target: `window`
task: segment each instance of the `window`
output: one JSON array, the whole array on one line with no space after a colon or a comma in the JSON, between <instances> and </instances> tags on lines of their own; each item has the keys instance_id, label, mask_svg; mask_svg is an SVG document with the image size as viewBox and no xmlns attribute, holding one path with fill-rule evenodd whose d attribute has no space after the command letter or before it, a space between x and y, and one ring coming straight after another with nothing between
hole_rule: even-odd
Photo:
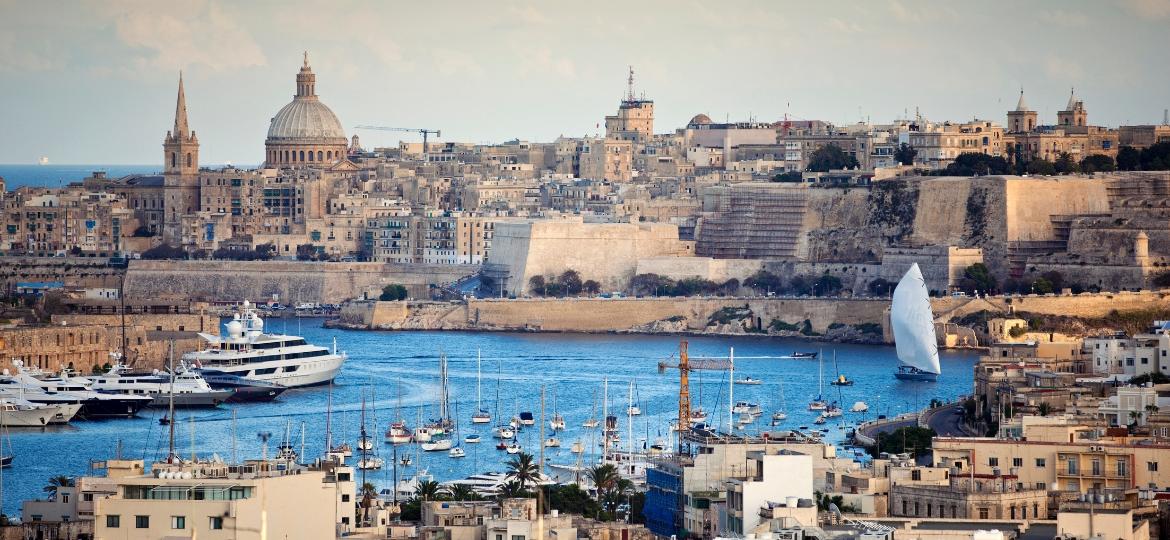
<instances>
[{"instance_id":1,"label":"window","mask_svg":"<svg viewBox=\"0 0 1170 540\"><path fill-rule=\"evenodd\" d=\"M1024 459L1016 457L1018 458L1013 458L1012 463L1013 467L1021 467Z\"/></svg>"},{"instance_id":2,"label":"window","mask_svg":"<svg viewBox=\"0 0 1170 540\"><path fill-rule=\"evenodd\" d=\"M512 535L511 538L511 540L525 540L525 536L523 535Z\"/></svg>"},{"instance_id":3,"label":"window","mask_svg":"<svg viewBox=\"0 0 1170 540\"><path fill-rule=\"evenodd\" d=\"M178 530L185 529L185 516L171 516L171 528Z\"/></svg>"},{"instance_id":4,"label":"window","mask_svg":"<svg viewBox=\"0 0 1170 540\"><path fill-rule=\"evenodd\" d=\"M135 518L135 527L140 529L149 528L150 525L149 520L149 516L143 515L136 515Z\"/></svg>"},{"instance_id":5,"label":"window","mask_svg":"<svg viewBox=\"0 0 1170 540\"><path fill-rule=\"evenodd\" d=\"M106 515L106 528L120 528L120 515Z\"/></svg>"},{"instance_id":6,"label":"window","mask_svg":"<svg viewBox=\"0 0 1170 540\"><path fill-rule=\"evenodd\" d=\"M1039 468L1043 468L1046 467L1046 459L1044 458L1036 458L1035 461L1035 466Z\"/></svg>"},{"instance_id":7,"label":"window","mask_svg":"<svg viewBox=\"0 0 1170 540\"><path fill-rule=\"evenodd\" d=\"M987 508L979 508L978 511L979 519L983 519L984 520L989 519L989 509Z\"/></svg>"},{"instance_id":8,"label":"window","mask_svg":"<svg viewBox=\"0 0 1170 540\"><path fill-rule=\"evenodd\" d=\"M1147 462L1147 470L1150 472L1157 472L1158 470L1158 462L1154 461L1150 461L1152 462Z\"/></svg>"},{"instance_id":9,"label":"window","mask_svg":"<svg viewBox=\"0 0 1170 540\"><path fill-rule=\"evenodd\" d=\"M1078 474L1078 465L1076 457L1069 457L1067 464L1067 474Z\"/></svg>"},{"instance_id":10,"label":"window","mask_svg":"<svg viewBox=\"0 0 1170 540\"><path fill-rule=\"evenodd\" d=\"M223 518L219 516L210 516L209 519L209 529L214 530L221 530L223 527Z\"/></svg>"},{"instance_id":11,"label":"window","mask_svg":"<svg viewBox=\"0 0 1170 540\"><path fill-rule=\"evenodd\" d=\"M992 467L996 467L999 466L999 462L998 457L989 457L988 460L988 465Z\"/></svg>"},{"instance_id":12,"label":"window","mask_svg":"<svg viewBox=\"0 0 1170 540\"><path fill-rule=\"evenodd\" d=\"M348 494L343 494L341 498L342 502L345 503L350 502L350 495Z\"/></svg>"},{"instance_id":13,"label":"window","mask_svg":"<svg viewBox=\"0 0 1170 540\"><path fill-rule=\"evenodd\" d=\"M1128 475L1128 464L1127 460L1123 458L1116 461L1116 467L1117 475L1123 477Z\"/></svg>"}]
</instances>

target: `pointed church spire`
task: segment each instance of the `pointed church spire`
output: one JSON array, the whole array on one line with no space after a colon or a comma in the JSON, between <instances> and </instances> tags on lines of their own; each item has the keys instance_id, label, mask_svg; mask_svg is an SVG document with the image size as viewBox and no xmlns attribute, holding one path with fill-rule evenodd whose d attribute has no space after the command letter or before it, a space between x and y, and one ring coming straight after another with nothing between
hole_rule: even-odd
<instances>
[{"instance_id":1,"label":"pointed church spire","mask_svg":"<svg viewBox=\"0 0 1170 540\"><path fill-rule=\"evenodd\" d=\"M1024 97L1024 91L1022 86L1020 89L1020 94L1016 109L1015 110L1020 112L1029 111Z\"/></svg>"},{"instance_id":2,"label":"pointed church spire","mask_svg":"<svg viewBox=\"0 0 1170 540\"><path fill-rule=\"evenodd\" d=\"M180 71L174 126L172 133L175 138L180 140L188 138L188 126L187 109L185 101L185 96L182 72Z\"/></svg>"},{"instance_id":3,"label":"pointed church spire","mask_svg":"<svg viewBox=\"0 0 1170 540\"><path fill-rule=\"evenodd\" d=\"M1076 106L1078 100L1075 94L1075 87L1070 87L1070 98L1065 110L1067 111L1071 111L1075 110Z\"/></svg>"}]
</instances>

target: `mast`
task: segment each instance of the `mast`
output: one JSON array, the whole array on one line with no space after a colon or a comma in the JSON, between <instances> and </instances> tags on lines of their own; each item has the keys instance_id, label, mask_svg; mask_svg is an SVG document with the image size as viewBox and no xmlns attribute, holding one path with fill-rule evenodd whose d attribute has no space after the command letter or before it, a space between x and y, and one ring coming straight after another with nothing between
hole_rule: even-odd
<instances>
[{"instance_id":1,"label":"mast","mask_svg":"<svg viewBox=\"0 0 1170 540\"><path fill-rule=\"evenodd\" d=\"M333 383L331 379L329 383L327 398L327 406L326 429L325 454L327 454L332 450L331 429L332 403L332 397Z\"/></svg>"},{"instance_id":2,"label":"mast","mask_svg":"<svg viewBox=\"0 0 1170 540\"><path fill-rule=\"evenodd\" d=\"M482 364L481 351L477 347L477 410L482 410L481 394L482 394L481 384L482 372Z\"/></svg>"},{"instance_id":3,"label":"mast","mask_svg":"<svg viewBox=\"0 0 1170 540\"><path fill-rule=\"evenodd\" d=\"M633 411L634 399L633 401L634 379L631 379L629 387L629 405L627 409L627 414L628 420L627 425L628 431L627 450L632 457L633 451L633 443L632 439L634 418Z\"/></svg>"},{"instance_id":4,"label":"mast","mask_svg":"<svg viewBox=\"0 0 1170 540\"><path fill-rule=\"evenodd\" d=\"M730 436L733 433L734 427L734 375L735 370L734 363L734 349L732 346L729 350L729 404L728 415L729 421L727 429Z\"/></svg>"},{"instance_id":5,"label":"mast","mask_svg":"<svg viewBox=\"0 0 1170 540\"><path fill-rule=\"evenodd\" d=\"M444 351L440 351L440 424L446 424L449 419L449 413L447 379L447 359Z\"/></svg>"},{"instance_id":6,"label":"mast","mask_svg":"<svg viewBox=\"0 0 1170 540\"><path fill-rule=\"evenodd\" d=\"M606 376L603 380L603 417L601 425L602 425L603 439L603 461L608 455L609 442L608 409L608 379Z\"/></svg>"},{"instance_id":7,"label":"mast","mask_svg":"<svg viewBox=\"0 0 1170 540\"><path fill-rule=\"evenodd\" d=\"M169 438L167 463L173 463L175 456L174 442L175 438L174 424L175 422L174 413L174 382L175 378L173 353L174 345L173 340L169 344L168 352L170 373L168 416Z\"/></svg>"}]
</instances>

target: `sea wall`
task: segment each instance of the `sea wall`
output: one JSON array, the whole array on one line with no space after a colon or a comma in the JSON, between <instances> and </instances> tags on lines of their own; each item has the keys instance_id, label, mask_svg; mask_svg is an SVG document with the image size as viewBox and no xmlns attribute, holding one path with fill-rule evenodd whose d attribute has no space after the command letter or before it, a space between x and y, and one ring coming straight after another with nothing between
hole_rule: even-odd
<instances>
[{"instance_id":1,"label":"sea wall","mask_svg":"<svg viewBox=\"0 0 1170 540\"><path fill-rule=\"evenodd\" d=\"M282 302L339 303L353 298L375 297L386 284L401 284L407 287L412 297L428 298L430 286L446 284L476 272L479 266L382 263L342 263L286 261L132 261L127 274L125 289L128 298L181 298L200 301L227 302L246 300L267 301L275 296Z\"/></svg>"},{"instance_id":2,"label":"sea wall","mask_svg":"<svg viewBox=\"0 0 1170 540\"><path fill-rule=\"evenodd\" d=\"M978 298L939 298L931 301L936 318L948 320L953 317L984 310L1011 313L1017 311L1049 315L1062 315L1086 318L1101 318L1115 310L1121 312L1149 309L1170 309L1170 291L1145 291L1141 292L1091 293L1066 296L1025 296Z\"/></svg>"},{"instance_id":3,"label":"sea wall","mask_svg":"<svg viewBox=\"0 0 1170 540\"><path fill-rule=\"evenodd\" d=\"M6 291L13 289L18 282L44 282L61 281L69 288L101 287L108 288L118 288L122 274L122 269L109 267L106 258L65 257L35 257L5 256L0 258L0 282Z\"/></svg>"}]
</instances>

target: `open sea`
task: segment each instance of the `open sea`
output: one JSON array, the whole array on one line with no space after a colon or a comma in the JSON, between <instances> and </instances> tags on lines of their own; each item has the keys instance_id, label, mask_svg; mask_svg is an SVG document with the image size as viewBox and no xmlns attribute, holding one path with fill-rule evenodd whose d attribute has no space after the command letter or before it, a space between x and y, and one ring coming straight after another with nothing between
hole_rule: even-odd
<instances>
[{"instance_id":1,"label":"open sea","mask_svg":"<svg viewBox=\"0 0 1170 540\"><path fill-rule=\"evenodd\" d=\"M391 486L391 446L383 441L389 422L401 416L413 429L421 418L437 416L439 354L444 351L449 361L450 398L459 418L459 438L473 431L480 434L484 442L465 446L466 458L449 458L446 452L418 453L413 466L399 469L401 479L424 467L440 481L462 478L471 474L502 469L509 455L496 449L489 429L520 411L532 411L539 422L541 386L545 387L547 416L558 410L566 418L567 430L558 435L563 448L545 450L548 462L573 464L577 458L568 449L576 439L586 444L586 463L597 458L598 442L580 424L589 417L602 418L602 382L608 377L610 413L618 416L624 446L629 428L625 411L631 393L644 414L633 419L634 445L672 439L668 422L677 415L677 371L657 372L658 361L675 362L680 338L671 336L452 332L384 332L325 329L320 319L272 319L266 330L305 336L311 343L331 347L333 340L350 355L332 389L332 431L334 441L357 441L363 394L367 398L366 425L388 467L368 473L368 479L380 488ZM838 441L845 435L841 420L851 425L879 414L893 415L923 408L934 398L952 400L971 391L976 352L942 352L943 374L937 383L897 381L892 374L897 363L894 347L811 343L797 339L747 337L688 337L690 357L723 356L734 346L737 379L747 375L764 382L758 386L734 385L734 399L759 402L765 414L746 431L764 430L772 411L785 407L790 417L776 429L811 426L816 416L806 405L818 392L818 360L803 359L755 359L751 356L782 356L797 351L822 350L826 398L839 400L846 411L858 399L869 403L869 413L849 413L821 427L831 428L825 440ZM75 420L70 426L11 430L0 434L2 449L15 455L14 465L2 472L4 513L17 513L22 500L45 495L41 489L51 475L86 475L90 461L112 458L120 445L123 457L151 460L163 457L167 450L167 428L156 421L166 411L146 408L138 419L90 421ZM176 413L176 447L180 454L244 459L259 457L265 447L259 434L271 433L266 449L271 454L288 429L298 451L303 441L306 456L319 456L325 447L328 387L288 390L275 403L226 405L210 410L183 410ZM691 375L693 404L707 410L710 424L728 424L728 373L698 370ZM477 351L482 355L482 405L494 415L492 423L473 428L469 418L476 411ZM537 426L523 430L518 437L526 452L537 453L541 445ZM827 385L836 375L832 359L835 350L840 371L857 382L843 389ZM403 445L398 452L416 453L414 445Z\"/></svg>"}]
</instances>

